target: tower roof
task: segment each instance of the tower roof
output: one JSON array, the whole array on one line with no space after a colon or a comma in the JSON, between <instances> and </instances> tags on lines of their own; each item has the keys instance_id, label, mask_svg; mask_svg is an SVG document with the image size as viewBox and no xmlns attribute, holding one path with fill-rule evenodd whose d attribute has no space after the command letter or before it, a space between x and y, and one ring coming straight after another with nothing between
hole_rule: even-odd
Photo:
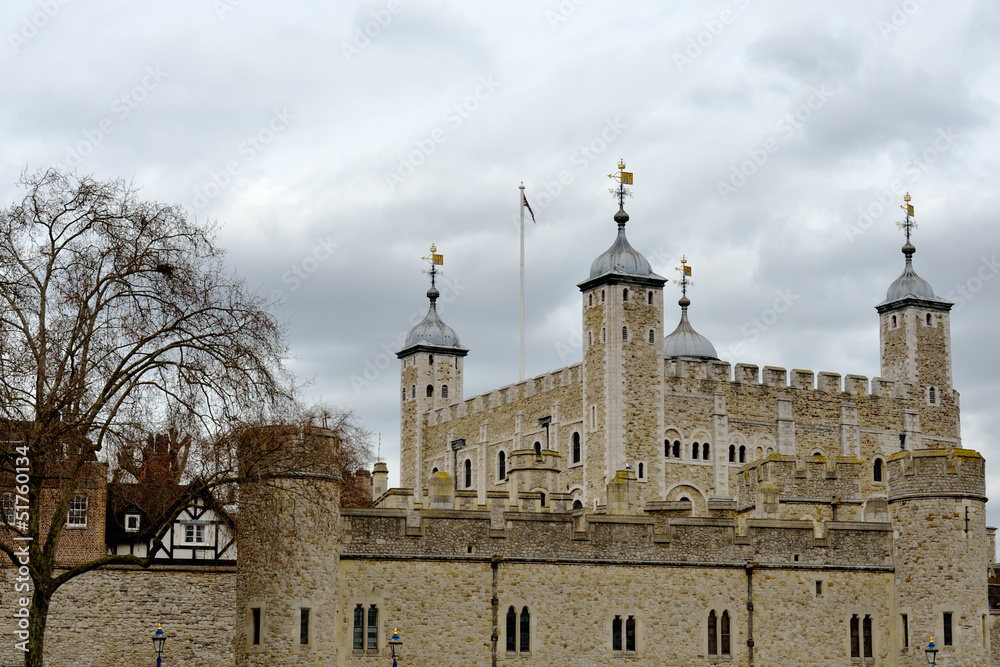
<instances>
[{"instance_id":1,"label":"tower roof","mask_svg":"<svg viewBox=\"0 0 1000 667\"><path fill-rule=\"evenodd\" d=\"M915 253L915 247L910 240L911 234L916 225L913 221L914 211L908 192L904 198L905 204L901 207L905 213L904 221L896 224L906 232L906 241L902 248L905 259L905 265L902 274L890 284L885 301L875 306L880 311L887 310L894 305L903 306L915 301L925 306L951 308L952 303L935 295L931 285L917 274L913 267L912 257Z\"/></svg>"},{"instance_id":2,"label":"tower roof","mask_svg":"<svg viewBox=\"0 0 1000 667\"><path fill-rule=\"evenodd\" d=\"M681 275L681 279L674 282L682 287L682 296L678 303L681 308L681 319L676 329L663 339L663 353L666 358L673 358L682 356L706 359L718 359L717 353L711 342L704 336L695 331L688 318L688 308L691 302L686 293L687 287L693 284L688 278L692 272L691 268L687 264L687 257L681 257L682 266L677 268Z\"/></svg>"},{"instance_id":3,"label":"tower roof","mask_svg":"<svg viewBox=\"0 0 1000 667\"><path fill-rule=\"evenodd\" d=\"M621 207L613 218L618 225L618 234L613 244L592 263L589 278L593 279L610 274L648 278L661 278L653 273L649 263L642 255L630 245L625 233L625 225L629 219L628 215Z\"/></svg>"},{"instance_id":4,"label":"tower roof","mask_svg":"<svg viewBox=\"0 0 1000 667\"><path fill-rule=\"evenodd\" d=\"M407 335L402 349L397 353L397 357L401 358L417 352L436 352L464 356L469 352L461 344L457 335L454 330L443 322L437 312L436 303L440 293L435 284L435 280L438 273L436 266L443 264L443 256L436 254L436 247L432 244L430 256L423 259L430 261L431 267L426 272L431 276L431 286L427 292L427 296L430 302L428 312L422 321L412 328Z\"/></svg>"}]
</instances>

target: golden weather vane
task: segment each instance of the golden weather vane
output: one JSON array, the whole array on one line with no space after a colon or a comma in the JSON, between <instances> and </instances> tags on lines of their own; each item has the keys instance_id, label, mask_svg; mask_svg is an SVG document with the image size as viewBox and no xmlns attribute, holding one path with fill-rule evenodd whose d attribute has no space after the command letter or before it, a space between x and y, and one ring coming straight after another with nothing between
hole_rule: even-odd
<instances>
[{"instance_id":1,"label":"golden weather vane","mask_svg":"<svg viewBox=\"0 0 1000 667\"><path fill-rule=\"evenodd\" d=\"M633 173L625 171L626 164L624 160L620 159L618 166L619 172L610 174L608 176L619 183L618 187L609 189L610 193L616 196L619 202L620 208L624 209L624 200L626 196L631 197L633 193L624 186L633 184Z\"/></svg>"},{"instance_id":2,"label":"golden weather vane","mask_svg":"<svg viewBox=\"0 0 1000 667\"><path fill-rule=\"evenodd\" d=\"M443 254L437 254L436 245L432 243L430 247L430 255L421 258L430 264L430 269L425 269L421 270L422 273L430 275L431 279L432 287L435 286L435 281L436 275L443 275L443 271L439 271L436 267L439 266L443 266Z\"/></svg>"},{"instance_id":3,"label":"golden weather vane","mask_svg":"<svg viewBox=\"0 0 1000 667\"><path fill-rule=\"evenodd\" d=\"M682 290L682 296L686 296L686 290L688 286L693 286L694 282L688 279L692 274L692 267L688 266L686 255L682 255L680 267L675 267L675 270L681 274L681 279L672 281L676 284L681 286Z\"/></svg>"},{"instance_id":4,"label":"golden weather vane","mask_svg":"<svg viewBox=\"0 0 1000 667\"><path fill-rule=\"evenodd\" d=\"M896 223L897 228L905 230L906 237L906 243L910 245L910 237L913 230L918 228L917 224L911 219L915 216L914 207L910 204L911 198L908 192L904 195L904 204L900 206L904 213L904 221Z\"/></svg>"}]
</instances>

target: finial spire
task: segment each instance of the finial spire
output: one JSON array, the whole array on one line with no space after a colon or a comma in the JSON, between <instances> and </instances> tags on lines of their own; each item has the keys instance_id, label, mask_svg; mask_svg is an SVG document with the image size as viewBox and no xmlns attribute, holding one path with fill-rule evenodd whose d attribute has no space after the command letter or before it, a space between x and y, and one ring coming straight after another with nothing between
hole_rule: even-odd
<instances>
[{"instance_id":1,"label":"finial spire","mask_svg":"<svg viewBox=\"0 0 1000 667\"><path fill-rule=\"evenodd\" d=\"M917 224L912 220L915 216L914 207L910 204L911 198L908 192L904 195L904 204L900 206L904 213L904 220L896 223L898 228L905 231L906 242L902 249L908 260L911 258L915 251L915 247L911 243L911 235L913 230L918 228Z\"/></svg>"},{"instance_id":2,"label":"finial spire","mask_svg":"<svg viewBox=\"0 0 1000 667\"><path fill-rule=\"evenodd\" d=\"M436 293L432 299L436 299L437 293L435 282L438 274L443 274L443 271L438 271L436 267L440 265L443 266L443 254L437 254L436 245L432 243L430 247L430 255L421 258L430 263L430 269L425 269L420 272L430 275L431 281L431 289ZM427 296L432 296L429 291Z\"/></svg>"},{"instance_id":3,"label":"finial spire","mask_svg":"<svg viewBox=\"0 0 1000 667\"><path fill-rule=\"evenodd\" d=\"M687 288L694 285L693 281L688 279L692 274L692 267L688 266L686 255L682 255L681 262L681 266L675 268L681 275L681 279L672 281L676 284L681 286L682 292L682 297L678 302L681 307L686 309L690 302L686 295Z\"/></svg>"},{"instance_id":4,"label":"finial spire","mask_svg":"<svg viewBox=\"0 0 1000 667\"><path fill-rule=\"evenodd\" d=\"M618 182L618 187L609 189L609 192L617 198L619 205L619 213L614 217L617 223L623 228L629 217L624 212L624 201L626 196L631 197L633 192L624 186L633 184L633 173L625 171L626 164L624 160L620 159L618 165L619 172L610 174L608 177Z\"/></svg>"}]
</instances>

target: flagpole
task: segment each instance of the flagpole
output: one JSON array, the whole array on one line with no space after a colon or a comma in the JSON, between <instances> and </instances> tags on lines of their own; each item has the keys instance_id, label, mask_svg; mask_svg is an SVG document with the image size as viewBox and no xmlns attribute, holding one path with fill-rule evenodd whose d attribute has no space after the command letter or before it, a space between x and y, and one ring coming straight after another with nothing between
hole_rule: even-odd
<instances>
[{"instance_id":1,"label":"flagpole","mask_svg":"<svg viewBox=\"0 0 1000 667\"><path fill-rule=\"evenodd\" d=\"M525 187L522 182L519 188L520 192L519 208L520 210L520 343L519 366L519 375L520 381L524 381L525 334L525 317L524 313L525 293L524 250L524 205L525 197L524 193Z\"/></svg>"}]
</instances>

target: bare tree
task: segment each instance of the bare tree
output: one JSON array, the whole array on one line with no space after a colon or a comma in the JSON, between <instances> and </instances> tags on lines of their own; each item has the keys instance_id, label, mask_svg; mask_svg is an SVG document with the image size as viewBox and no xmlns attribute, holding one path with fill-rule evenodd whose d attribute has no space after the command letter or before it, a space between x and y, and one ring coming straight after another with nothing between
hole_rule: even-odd
<instances>
[{"instance_id":1,"label":"bare tree","mask_svg":"<svg viewBox=\"0 0 1000 667\"><path fill-rule=\"evenodd\" d=\"M42 666L46 621L53 593L68 580L111 563L150 566L155 547L147 558L108 555L66 568L57 566L57 551L72 498L98 460L115 465L117 473L141 481L144 442L155 452L157 441L170 452L170 479L187 483L161 511L166 518L156 544L177 514L198 495L218 487L230 488L242 479L234 451L236 426L298 419L292 379L281 364L286 352L283 329L260 299L226 265L215 238L215 227L190 221L181 208L141 200L134 185L121 181L105 182L51 171L23 175L24 200L0 212L0 442L0 467L27 503L27 520L2 529L0 548L16 567L28 561L32 592L25 666ZM283 463L294 468L305 466L298 451ZM355 428L346 415L343 428ZM29 544L27 560L20 550Z\"/></svg>"}]
</instances>

